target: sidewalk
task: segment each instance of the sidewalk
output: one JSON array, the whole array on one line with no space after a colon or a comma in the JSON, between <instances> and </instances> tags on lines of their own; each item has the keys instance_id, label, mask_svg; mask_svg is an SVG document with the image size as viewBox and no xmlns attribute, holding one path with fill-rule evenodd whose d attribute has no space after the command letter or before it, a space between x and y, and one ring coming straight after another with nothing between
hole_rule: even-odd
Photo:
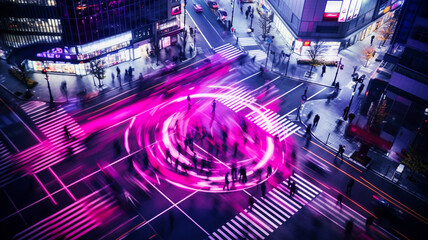
<instances>
[{"instance_id":1,"label":"sidewalk","mask_svg":"<svg viewBox=\"0 0 428 240\"><path fill-rule=\"evenodd\" d=\"M340 143L346 145L345 155L349 158L353 152L359 150L360 143L343 135L349 122L342 119L343 109L348 106L353 90L352 74L354 66L358 66L357 73L366 75L365 86L360 96L357 89L349 112L356 115L353 124L364 125L366 121L365 117L359 115L359 109L372 74L379 67L380 62L375 61L378 57L383 56L389 47L389 41L381 48L376 37L373 43L376 53L365 67L366 61L362 57L361 51L370 44L371 36L378 36L377 30L363 40L358 42L339 53L338 59L342 57L343 70L339 70L336 81L340 83L340 90L337 96L329 101L327 99L306 101L299 112L302 125L312 124L315 114L320 114L320 120L318 126L312 130L313 136L336 152ZM327 67L325 75L321 78L321 67L315 67L311 78L304 77L306 71L310 70L310 65L297 64L296 56L291 55L287 71L287 58L280 62L278 61L280 52L290 53L290 49L284 45L285 40L272 23L272 29L268 35L275 37L269 49L276 53L274 66L272 66L273 55L269 54L267 69L275 73L283 75L287 72L287 77L294 80L307 82L327 87L324 91L332 95L334 90L332 86L336 73L336 67ZM250 26L251 18L246 19L245 12L248 6L255 7L257 3L243 3L243 14L240 10L240 4L236 4L233 25L236 30L235 34L244 44L240 47L245 50L262 49L265 57L269 44L261 38L262 31L259 25L260 15L254 10L253 32L247 32ZM397 167L400 163L381 152L370 150L368 154L372 161L365 168L392 182L392 178ZM412 170L406 167L400 179L396 185L428 202L428 193L425 189L424 184L427 180L425 176L414 173L412 182L408 177L412 174ZM230 2L226 0L219 0L220 4L231 14ZM249 44L250 37L257 41L257 46ZM257 62L265 67L266 57ZM311 118L306 122L309 112L313 112Z\"/></svg>"},{"instance_id":2,"label":"sidewalk","mask_svg":"<svg viewBox=\"0 0 428 240\"><path fill-rule=\"evenodd\" d=\"M48 73L52 95L55 103L63 103L67 101L66 97L61 93L61 82L66 81L69 101L77 101L80 93L86 89L87 94L97 95L101 92L106 92L120 87L115 68L119 67L121 71L121 79L122 85L128 84L124 77L125 70L130 67L134 68L133 77L133 81L137 80L141 72L145 76L159 70L163 67L166 60L173 62L172 58L179 55L179 50L176 45L161 50L159 60L159 65L156 65L156 57L150 57L146 55L138 59L125 62L116 65L105 69L105 78L101 81L103 86L99 88L99 81L91 74L84 76L69 75L60 73ZM11 66L1 59L0 64L0 88L3 88L10 93L19 99L27 101L34 101L35 100L49 102L49 93L45 77L47 76L39 72L33 73L29 76L39 83L31 90L33 96L29 99L25 99L23 95L26 91L26 86L13 77L7 70ZM189 61L197 56L194 50L191 58L187 47L186 48L186 56L188 57L184 62ZM193 44L193 38L189 37L187 46L192 42ZM178 43L182 46L181 39ZM112 78L112 73L114 74L114 81ZM15 93L22 93L19 96Z\"/></svg>"}]
</instances>

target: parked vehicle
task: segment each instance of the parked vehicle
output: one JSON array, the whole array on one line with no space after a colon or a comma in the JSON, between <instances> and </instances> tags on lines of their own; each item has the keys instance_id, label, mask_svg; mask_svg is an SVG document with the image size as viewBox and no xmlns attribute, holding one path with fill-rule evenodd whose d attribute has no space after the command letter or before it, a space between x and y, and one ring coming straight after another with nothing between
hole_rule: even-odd
<instances>
[{"instance_id":1,"label":"parked vehicle","mask_svg":"<svg viewBox=\"0 0 428 240\"><path fill-rule=\"evenodd\" d=\"M224 23L227 17L227 11L225 9L221 8L217 10L217 20L218 20Z\"/></svg>"},{"instance_id":2,"label":"parked vehicle","mask_svg":"<svg viewBox=\"0 0 428 240\"><path fill-rule=\"evenodd\" d=\"M218 9L218 3L216 1L212 0L206 0L207 5L212 8L214 9Z\"/></svg>"}]
</instances>

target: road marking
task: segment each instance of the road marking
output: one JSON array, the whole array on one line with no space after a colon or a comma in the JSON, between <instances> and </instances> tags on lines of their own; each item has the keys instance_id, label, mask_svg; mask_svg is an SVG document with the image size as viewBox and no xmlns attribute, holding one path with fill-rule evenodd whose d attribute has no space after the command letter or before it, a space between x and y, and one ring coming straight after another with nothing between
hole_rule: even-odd
<instances>
[{"instance_id":1,"label":"road marking","mask_svg":"<svg viewBox=\"0 0 428 240\"><path fill-rule=\"evenodd\" d=\"M191 13L190 15L186 9L187 14L193 22L195 26L199 31L199 34L200 32L202 36L205 40L211 49L212 48L213 48L212 46L207 39L203 33L200 29L199 27L194 20L191 15Z\"/></svg>"}]
</instances>

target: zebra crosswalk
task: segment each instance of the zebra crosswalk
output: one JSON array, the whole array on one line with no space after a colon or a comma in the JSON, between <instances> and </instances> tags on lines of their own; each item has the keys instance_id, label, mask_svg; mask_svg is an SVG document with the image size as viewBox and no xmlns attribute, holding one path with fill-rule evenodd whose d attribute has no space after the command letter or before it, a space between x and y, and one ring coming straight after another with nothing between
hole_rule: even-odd
<instances>
[{"instance_id":1,"label":"zebra crosswalk","mask_svg":"<svg viewBox=\"0 0 428 240\"><path fill-rule=\"evenodd\" d=\"M289 120L286 115L281 115L269 109L264 108L260 108L258 112L253 111L246 115L246 118L254 123L270 134L274 136L278 136L279 140L281 141L298 131L301 127L295 123ZM252 94L254 90L250 91L244 87L240 86L228 92L219 98L218 101L228 107L233 111L238 112L246 108L250 104L256 100Z\"/></svg>"},{"instance_id":2,"label":"zebra crosswalk","mask_svg":"<svg viewBox=\"0 0 428 240\"><path fill-rule=\"evenodd\" d=\"M265 60L267 56L266 52L263 51L259 49L255 50L248 50L248 54L250 58L255 57L253 56L257 57L255 59L256 61L260 61Z\"/></svg>"},{"instance_id":3,"label":"zebra crosswalk","mask_svg":"<svg viewBox=\"0 0 428 240\"><path fill-rule=\"evenodd\" d=\"M256 99L252 96L250 91L245 87L241 86L234 89L221 96L221 97L217 100L234 111L238 112L239 111L243 109L249 104L254 101Z\"/></svg>"},{"instance_id":4,"label":"zebra crosswalk","mask_svg":"<svg viewBox=\"0 0 428 240\"><path fill-rule=\"evenodd\" d=\"M10 155L10 153L6 146L4 145L2 141L0 141L0 159L7 159Z\"/></svg>"},{"instance_id":5,"label":"zebra crosswalk","mask_svg":"<svg viewBox=\"0 0 428 240\"><path fill-rule=\"evenodd\" d=\"M220 239L237 239L241 238L258 239L263 239L267 237L296 213L324 191L322 190L311 183L298 174L294 174L291 178L296 184L298 190L296 194L291 197L290 195L290 191L287 185L287 181L283 182L269 192L265 197L260 199L255 202L251 210L247 209L241 212L214 232L207 237L211 240Z\"/></svg>"},{"instance_id":6,"label":"zebra crosswalk","mask_svg":"<svg viewBox=\"0 0 428 240\"><path fill-rule=\"evenodd\" d=\"M86 149L83 143L85 134L78 124L60 107L52 110L47 103L37 102L29 102L21 105L22 109L28 114L31 119L47 138L47 140L43 141L38 144L16 154L10 156L10 160L2 159L0 162L0 187L4 186L26 175L35 174L56 164L66 159L69 155L79 153ZM64 138L64 126L66 126L71 136L69 141Z\"/></svg>"},{"instance_id":7,"label":"zebra crosswalk","mask_svg":"<svg viewBox=\"0 0 428 240\"><path fill-rule=\"evenodd\" d=\"M242 37L238 39L240 45L243 46L255 46L259 44L256 42L254 38L250 37Z\"/></svg>"},{"instance_id":8,"label":"zebra crosswalk","mask_svg":"<svg viewBox=\"0 0 428 240\"><path fill-rule=\"evenodd\" d=\"M301 127L288 119L286 115L282 115L282 116L275 112L269 109L261 109L259 113L254 112L247 116L248 119L270 134L274 136L278 136L279 140L281 141L298 131Z\"/></svg>"},{"instance_id":9,"label":"zebra crosswalk","mask_svg":"<svg viewBox=\"0 0 428 240\"><path fill-rule=\"evenodd\" d=\"M227 43L223 45L215 48L213 48L214 52L227 59L228 60L232 60L246 54L243 51L235 47L231 44L229 43Z\"/></svg>"},{"instance_id":10,"label":"zebra crosswalk","mask_svg":"<svg viewBox=\"0 0 428 240\"><path fill-rule=\"evenodd\" d=\"M48 239L78 239L97 227L113 213L114 206L116 203L115 197L110 194L107 194L99 196L93 193L75 202L63 209L36 223L14 236L15 239L41 239L39 238Z\"/></svg>"}]
</instances>

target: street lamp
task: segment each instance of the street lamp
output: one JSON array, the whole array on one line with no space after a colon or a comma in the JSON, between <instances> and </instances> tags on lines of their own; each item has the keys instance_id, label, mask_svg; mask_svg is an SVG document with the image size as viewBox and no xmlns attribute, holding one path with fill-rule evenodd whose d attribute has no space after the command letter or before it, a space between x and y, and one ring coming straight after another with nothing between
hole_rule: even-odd
<instances>
[{"instance_id":1,"label":"street lamp","mask_svg":"<svg viewBox=\"0 0 428 240\"><path fill-rule=\"evenodd\" d=\"M234 13L234 9L235 1L233 0L231 0L232 11L231 22L230 27L231 29L233 25Z\"/></svg>"},{"instance_id":2,"label":"street lamp","mask_svg":"<svg viewBox=\"0 0 428 240\"><path fill-rule=\"evenodd\" d=\"M340 60L337 66L337 68L335 76L334 81L333 81L331 86L334 86L336 83L336 81L339 69L342 69L343 71L343 65L341 64L342 58L340 58Z\"/></svg>"},{"instance_id":3,"label":"street lamp","mask_svg":"<svg viewBox=\"0 0 428 240\"><path fill-rule=\"evenodd\" d=\"M364 74L359 77L359 74L357 73L355 73L352 75L353 79L352 79L355 83L355 84L351 97L349 104L344 113L344 120L346 121L348 117L348 113L349 113L352 102L353 99L355 94L358 83L362 83L366 77Z\"/></svg>"},{"instance_id":4,"label":"street lamp","mask_svg":"<svg viewBox=\"0 0 428 240\"><path fill-rule=\"evenodd\" d=\"M50 103L53 103L53 98L50 86L49 78L47 72L47 68L45 67L42 71L42 73L46 75L45 80L46 78L47 84L47 85L50 97Z\"/></svg>"},{"instance_id":5,"label":"street lamp","mask_svg":"<svg viewBox=\"0 0 428 240\"><path fill-rule=\"evenodd\" d=\"M267 38L268 46L267 55L265 64L265 68L267 68L268 58L270 51L270 47L272 42L274 38L274 36L269 37Z\"/></svg>"}]
</instances>

